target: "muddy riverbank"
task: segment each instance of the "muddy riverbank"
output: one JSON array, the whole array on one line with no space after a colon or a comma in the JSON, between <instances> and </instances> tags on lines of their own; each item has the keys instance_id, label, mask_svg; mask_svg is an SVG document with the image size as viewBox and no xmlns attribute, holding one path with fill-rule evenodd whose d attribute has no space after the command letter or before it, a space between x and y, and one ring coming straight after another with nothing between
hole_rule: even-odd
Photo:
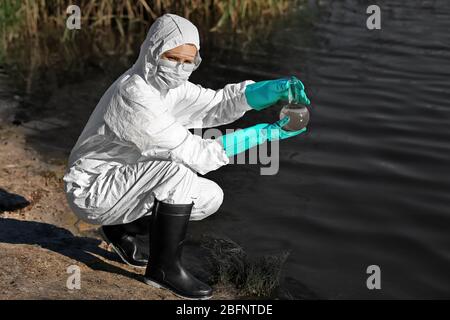
<instances>
[{"instance_id":1,"label":"muddy riverbank","mask_svg":"<svg viewBox=\"0 0 450 320\"><path fill-rule=\"evenodd\" d=\"M22 127L0 124L0 187L10 193L23 196L31 204L19 210L0 212L0 299L178 299L168 292L150 287L141 281L143 270L126 266L118 260L116 256L100 238L95 227L78 221L66 203L62 182L65 166L64 161L44 162L36 151L28 147L25 142L25 137ZM66 285L68 277L67 268L72 265L79 266L81 273L81 289L69 290ZM200 275L207 276L196 264L200 263L196 257L196 247L193 242L186 250L186 260ZM222 288L218 287L213 298L228 299L238 297L232 288Z\"/></svg>"}]
</instances>

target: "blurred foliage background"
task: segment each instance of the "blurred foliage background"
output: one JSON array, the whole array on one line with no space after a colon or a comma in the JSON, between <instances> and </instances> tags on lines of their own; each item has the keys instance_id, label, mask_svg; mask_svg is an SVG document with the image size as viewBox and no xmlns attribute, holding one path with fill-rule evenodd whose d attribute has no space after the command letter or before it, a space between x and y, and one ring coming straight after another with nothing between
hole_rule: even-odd
<instances>
[{"instance_id":1,"label":"blurred foliage background","mask_svg":"<svg viewBox=\"0 0 450 320\"><path fill-rule=\"evenodd\" d=\"M202 40L206 41L210 33L231 33L239 35L248 41L257 35L262 36L266 32L262 31L269 26L274 17L282 15L301 2L300 0L146 0L26 0L1 0L0 5L0 54L2 61L6 59L8 53L14 52L14 48L19 44L25 41L31 45L35 54L42 56L42 60L36 61L37 64L47 64L52 62L43 41L53 47L62 43L70 47L69 42L80 41L91 44L93 51L99 54L129 53L134 39L141 41L152 22L159 16L168 12L180 15L190 20L198 26ZM81 8L81 29L73 31L66 28L66 21L69 15L66 11L69 6L75 4Z\"/></svg>"},{"instance_id":2,"label":"blurred foliage background","mask_svg":"<svg viewBox=\"0 0 450 320\"><path fill-rule=\"evenodd\" d=\"M304 6L305 0L77 0L0 0L0 65L14 78L14 82L26 93L30 93L37 83L42 82L43 76L49 72L66 75L61 80L84 75L89 67L99 68L104 71L115 68L119 65L127 66L134 62L140 46L151 24L156 18L165 13L174 13L189 19L198 27L201 39L202 51L214 51L215 56L226 54L227 48L232 48L236 52L246 52L249 46L255 43L255 39L261 40L268 36L275 22L280 22L291 12ZM81 12L81 30L71 30L65 26L71 13L66 12L70 5L79 5Z\"/></svg>"}]
</instances>

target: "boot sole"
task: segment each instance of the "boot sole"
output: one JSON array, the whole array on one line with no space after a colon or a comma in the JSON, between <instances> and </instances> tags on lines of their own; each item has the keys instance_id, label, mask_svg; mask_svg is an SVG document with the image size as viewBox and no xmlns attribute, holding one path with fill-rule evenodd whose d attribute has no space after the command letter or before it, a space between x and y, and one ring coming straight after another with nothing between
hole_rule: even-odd
<instances>
[{"instance_id":1,"label":"boot sole","mask_svg":"<svg viewBox=\"0 0 450 320\"><path fill-rule=\"evenodd\" d=\"M192 297L184 296L176 292L172 289L168 287L144 277L144 282L148 285L152 286L159 289L165 289L169 291L175 295L181 298L188 300L207 300L212 298L212 295L203 297Z\"/></svg>"},{"instance_id":2,"label":"boot sole","mask_svg":"<svg viewBox=\"0 0 450 320\"><path fill-rule=\"evenodd\" d=\"M147 267L145 266L135 265L131 263L125 258L120 249L116 248L116 247L109 239L105 234L102 229L101 227L99 232L104 241L109 245L110 245L114 252L120 257L123 262L129 266L136 268L144 269Z\"/></svg>"}]
</instances>

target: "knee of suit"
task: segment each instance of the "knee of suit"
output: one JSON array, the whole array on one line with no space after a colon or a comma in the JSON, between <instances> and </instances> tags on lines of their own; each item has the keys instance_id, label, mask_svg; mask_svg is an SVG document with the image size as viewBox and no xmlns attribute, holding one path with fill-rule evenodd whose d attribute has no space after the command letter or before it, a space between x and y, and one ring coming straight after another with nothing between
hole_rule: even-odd
<instances>
[{"instance_id":1,"label":"knee of suit","mask_svg":"<svg viewBox=\"0 0 450 320\"><path fill-rule=\"evenodd\" d=\"M169 170L165 173L165 177L159 185L152 191L157 199L164 202L171 203L184 204L188 204L192 202L192 198L191 196L192 190L195 185L195 179L197 179L197 175L190 169L183 165L179 164L171 163Z\"/></svg>"},{"instance_id":2,"label":"knee of suit","mask_svg":"<svg viewBox=\"0 0 450 320\"><path fill-rule=\"evenodd\" d=\"M191 220L202 220L218 211L223 202L224 196L223 190L215 183L209 180L208 187L206 192L204 192L200 195L201 199L196 204L194 200L194 206L193 211L191 215Z\"/></svg>"},{"instance_id":3,"label":"knee of suit","mask_svg":"<svg viewBox=\"0 0 450 320\"><path fill-rule=\"evenodd\" d=\"M209 211L212 213L210 214L217 212L223 202L224 196L223 190L218 185L214 183L215 186L212 198L211 204L209 208Z\"/></svg>"}]
</instances>

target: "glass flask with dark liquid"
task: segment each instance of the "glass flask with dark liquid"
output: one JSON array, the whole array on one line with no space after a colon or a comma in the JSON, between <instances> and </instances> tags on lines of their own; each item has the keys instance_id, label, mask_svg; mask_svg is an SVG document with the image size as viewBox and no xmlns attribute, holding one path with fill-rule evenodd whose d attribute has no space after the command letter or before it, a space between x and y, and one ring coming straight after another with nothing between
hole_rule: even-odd
<instances>
[{"instance_id":1,"label":"glass flask with dark liquid","mask_svg":"<svg viewBox=\"0 0 450 320\"><path fill-rule=\"evenodd\" d=\"M309 110L304 105L296 103L296 96L295 98L296 93L294 85L294 79L290 79L290 83L288 99L289 97L289 103L283 107L280 113L280 119L285 118L283 117L289 116L290 118L289 122L284 126L283 125L283 130L290 131L296 131L300 130L304 128L308 125L310 117Z\"/></svg>"}]
</instances>

